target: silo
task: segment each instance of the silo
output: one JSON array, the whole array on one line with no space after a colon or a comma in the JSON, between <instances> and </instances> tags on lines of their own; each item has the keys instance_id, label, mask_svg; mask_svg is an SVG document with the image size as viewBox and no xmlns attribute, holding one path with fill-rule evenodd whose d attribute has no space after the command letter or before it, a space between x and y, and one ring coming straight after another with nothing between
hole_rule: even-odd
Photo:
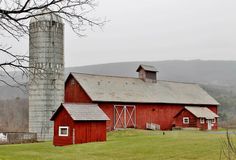
<instances>
[{"instance_id":1,"label":"silo","mask_svg":"<svg viewBox=\"0 0 236 160\"><path fill-rule=\"evenodd\" d=\"M50 12L47 8L41 11L42 15L32 18L30 22L29 31L29 64L30 68L29 87L29 132L36 132L38 140L51 140L53 136L53 122L50 122L51 115L58 107L63 101L64 97L64 25L61 18L57 15L53 13L44 14Z\"/></svg>"}]
</instances>

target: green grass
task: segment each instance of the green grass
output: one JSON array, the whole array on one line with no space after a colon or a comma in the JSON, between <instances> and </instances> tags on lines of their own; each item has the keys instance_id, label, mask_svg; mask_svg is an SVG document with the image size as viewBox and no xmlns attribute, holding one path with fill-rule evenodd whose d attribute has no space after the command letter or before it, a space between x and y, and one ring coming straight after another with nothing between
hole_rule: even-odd
<instances>
[{"instance_id":1,"label":"green grass","mask_svg":"<svg viewBox=\"0 0 236 160\"><path fill-rule=\"evenodd\" d=\"M47 160L155 160L153 159L162 160L181 160L188 159L211 160L219 159L220 155L220 149L222 145L221 141L225 138L225 135L211 133L198 131L169 131L164 135L160 132L156 131L136 130L126 130L122 131L109 132L107 142L92 143L73 145L62 147L54 147L51 142L36 143L30 144L2 145L0 147L0 160L42 160L40 159Z\"/></svg>"}]
</instances>

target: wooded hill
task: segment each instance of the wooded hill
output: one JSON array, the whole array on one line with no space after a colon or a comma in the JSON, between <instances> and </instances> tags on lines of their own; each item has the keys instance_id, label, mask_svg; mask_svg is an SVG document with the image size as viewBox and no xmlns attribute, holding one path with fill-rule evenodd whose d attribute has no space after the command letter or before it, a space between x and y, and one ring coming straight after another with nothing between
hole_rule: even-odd
<instances>
[{"instance_id":1,"label":"wooded hill","mask_svg":"<svg viewBox=\"0 0 236 160\"><path fill-rule=\"evenodd\" d=\"M236 119L233 121L233 115L236 114L236 61L206 61L196 60L188 61L176 60L171 61L135 62L131 62L103 64L87 66L66 68L65 71L65 76L66 78L69 72L75 72L95 74L110 75L119 76L138 77L136 70L139 64L146 64L155 66L159 71L159 79L164 80L184 82L190 82L197 83L201 84L203 88L207 90L221 105L219 108L219 112L222 120L227 120L231 122L235 121L236 125ZM15 88L13 88L6 86L2 86L0 89L0 112L5 112L0 117L0 130L2 125L9 115L11 115L17 112L20 114L23 106L25 112L28 108L28 95ZM11 120L9 123L17 124L18 120ZM11 100L6 107L6 99ZM25 103L19 103L19 100L23 100ZM19 78L21 81L21 77L19 74ZM24 114L24 118L28 114ZM28 81L23 79L22 81Z\"/></svg>"}]
</instances>

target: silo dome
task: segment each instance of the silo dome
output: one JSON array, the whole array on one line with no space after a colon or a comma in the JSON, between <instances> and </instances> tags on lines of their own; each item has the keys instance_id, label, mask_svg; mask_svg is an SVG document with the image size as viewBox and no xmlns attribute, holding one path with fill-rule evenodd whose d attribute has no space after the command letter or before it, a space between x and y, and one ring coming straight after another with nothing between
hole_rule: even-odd
<instances>
[{"instance_id":1,"label":"silo dome","mask_svg":"<svg viewBox=\"0 0 236 160\"><path fill-rule=\"evenodd\" d=\"M52 11L46 8L47 9L44 9L40 11L39 11L35 14L42 14L38 16L36 16L31 18L30 23L32 23L42 21L53 21L59 23L63 23L62 20L62 18L58 15L54 13L51 13Z\"/></svg>"}]
</instances>

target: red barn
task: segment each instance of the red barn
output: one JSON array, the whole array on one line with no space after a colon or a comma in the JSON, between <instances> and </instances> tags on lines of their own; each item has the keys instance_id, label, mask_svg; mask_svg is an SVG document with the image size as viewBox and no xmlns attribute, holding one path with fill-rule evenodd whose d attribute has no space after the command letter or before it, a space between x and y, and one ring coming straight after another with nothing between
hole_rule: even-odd
<instances>
[{"instance_id":1,"label":"red barn","mask_svg":"<svg viewBox=\"0 0 236 160\"><path fill-rule=\"evenodd\" d=\"M212 115L215 114L215 117L202 117L206 119L206 121L202 122L204 129L210 129L207 124L211 125L213 129L217 129L217 106L220 104L197 84L189 83L184 83L158 80L157 75L158 71L154 67L145 65L140 65L137 70L139 73L139 78L123 77L98 75L75 73L70 73L65 83L65 102L70 103L96 103L106 114L111 119L107 123L107 130L112 130L118 128L126 128L130 127L142 129L145 129L147 123L152 123L160 125L160 129L165 130L169 130L173 127L190 127L190 125L186 125L184 120L180 121L181 115L186 115L181 118L189 117L189 123L191 123L191 127L199 127L198 121L192 121L190 117L193 116L198 117L191 112L185 111L187 105L188 106L199 108L207 108ZM205 110L200 111L204 112Z\"/></svg>"},{"instance_id":2,"label":"red barn","mask_svg":"<svg viewBox=\"0 0 236 160\"><path fill-rule=\"evenodd\" d=\"M219 116L206 107L196 107L186 106L174 117L175 119L174 121L177 128L178 126L185 127L196 127L202 130L209 129L207 130L217 129L216 120Z\"/></svg>"},{"instance_id":3,"label":"red barn","mask_svg":"<svg viewBox=\"0 0 236 160\"><path fill-rule=\"evenodd\" d=\"M95 104L74 104L64 103L66 104L61 104L61 105L53 115L51 119L52 120L54 121L54 131L53 144L56 146L62 146L71 144L75 144L91 142L100 141L106 141L106 121L109 120L109 119L103 111Z\"/></svg>"}]
</instances>

